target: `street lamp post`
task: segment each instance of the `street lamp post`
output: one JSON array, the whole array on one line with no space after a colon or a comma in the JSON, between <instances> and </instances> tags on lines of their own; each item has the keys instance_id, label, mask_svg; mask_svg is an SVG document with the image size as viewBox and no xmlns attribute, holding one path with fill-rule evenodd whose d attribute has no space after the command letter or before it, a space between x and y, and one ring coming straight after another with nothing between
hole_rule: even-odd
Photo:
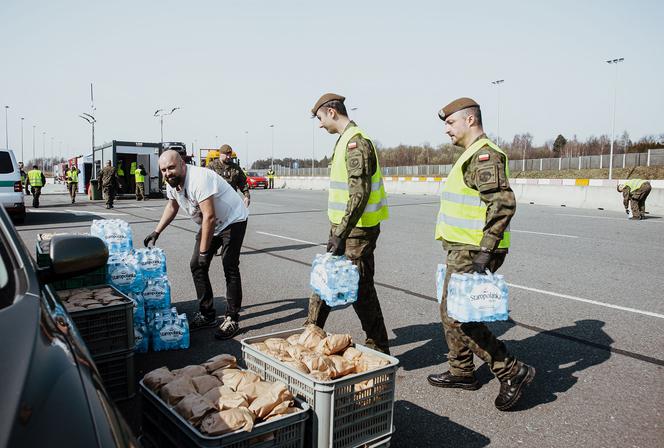
<instances>
[{"instance_id":1,"label":"street lamp post","mask_svg":"<svg viewBox=\"0 0 664 448\"><path fill-rule=\"evenodd\" d=\"M271 170L274 171L274 124L269 125L269 126L271 129Z\"/></svg>"},{"instance_id":2,"label":"street lamp post","mask_svg":"<svg viewBox=\"0 0 664 448\"><path fill-rule=\"evenodd\" d=\"M615 130L616 107L617 95L618 73L618 64L624 61L624 58L618 58L605 61L609 64L614 64L616 67L615 72L614 95L613 107L612 120L612 127L610 147L609 174L608 179L612 181L613 157L613 153Z\"/></svg>"},{"instance_id":3,"label":"street lamp post","mask_svg":"<svg viewBox=\"0 0 664 448\"><path fill-rule=\"evenodd\" d=\"M6 145L6 149L9 149L8 136L8 112L9 106L7 105L5 105L5 121Z\"/></svg>"},{"instance_id":4,"label":"street lamp post","mask_svg":"<svg viewBox=\"0 0 664 448\"><path fill-rule=\"evenodd\" d=\"M314 177L315 149L315 135L316 125L315 127L316 121L316 116L311 116L312 122L312 167L311 176Z\"/></svg>"},{"instance_id":5,"label":"street lamp post","mask_svg":"<svg viewBox=\"0 0 664 448\"><path fill-rule=\"evenodd\" d=\"M155 117L159 117L160 118L161 140L162 145L164 140L163 133L163 117L169 115L173 114L176 110L180 109L180 107L173 107L170 112L166 112L162 109L159 109L154 112L153 116Z\"/></svg>"},{"instance_id":6,"label":"street lamp post","mask_svg":"<svg viewBox=\"0 0 664 448\"><path fill-rule=\"evenodd\" d=\"M501 80L496 80L491 82L492 84L497 86L498 91L497 118L497 144L500 145L499 138L500 140L500 86L503 82L504 84L504 79L499 79Z\"/></svg>"},{"instance_id":7,"label":"street lamp post","mask_svg":"<svg viewBox=\"0 0 664 448\"><path fill-rule=\"evenodd\" d=\"M24 153L24 117L22 117L20 118L21 122L21 159L24 163L25 162Z\"/></svg>"},{"instance_id":8,"label":"street lamp post","mask_svg":"<svg viewBox=\"0 0 664 448\"><path fill-rule=\"evenodd\" d=\"M35 141L35 139L36 125L33 125L32 142L32 146L33 160L36 161Z\"/></svg>"},{"instance_id":9,"label":"street lamp post","mask_svg":"<svg viewBox=\"0 0 664 448\"><path fill-rule=\"evenodd\" d=\"M82 113L79 117L83 119L91 125L91 135L92 133L91 141L91 145L93 161L93 178L96 178L96 165L94 162L95 137L95 126L96 120L94 116L86 113Z\"/></svg>"},{"instance_id":10,"label":"street lamp post","mask_svg":"<svg viewBox=\"0 0 664 448\"><path fill-rule=\"evenodd\" d=\"M245 156L246 160L245 164L248 171L251 168L250 163L249 157L249 153L248 138L249 132L247 131L245 131Z\"/></svg>"},{"instance_id":11,"label":"street lamp post","mask_svg":"<svg viewBox=\"0 0 664 448\"><path fill-rule=\"evenodd\" d=\"M45 146L46 132L44 131L42 132L43 140L42 138L43 148L43 156L42 165L42 169L45 169L46 151Z\"/></svg>"}]
</instances>

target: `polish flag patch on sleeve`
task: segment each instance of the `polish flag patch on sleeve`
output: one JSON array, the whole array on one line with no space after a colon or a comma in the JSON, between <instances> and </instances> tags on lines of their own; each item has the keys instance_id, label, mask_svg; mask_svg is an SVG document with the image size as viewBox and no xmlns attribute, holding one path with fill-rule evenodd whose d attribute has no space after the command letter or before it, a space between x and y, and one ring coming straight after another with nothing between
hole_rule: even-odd
<instances>
[{"instance_id":1,"label":"polish flag patch on sleeve","mask_svg":"<svg viewBox=\"0 0 664 448\"><path fill-rule=\"evenodd\" d=\"M353 149L357 148L357 142L350 142L347 147L349 149Z\"/></svg>"},{"instance_id":2,"label":"polish flag patch on sleeve","mask_svg":"<svg viewBox=\"0 0 664 448\"><path fill-rule=\"evenodd\" d=\"M490 155L488 154L482 154L478 156L478 160L481 161L488 161L490 159Z\"/></svg>"}]
</instances>

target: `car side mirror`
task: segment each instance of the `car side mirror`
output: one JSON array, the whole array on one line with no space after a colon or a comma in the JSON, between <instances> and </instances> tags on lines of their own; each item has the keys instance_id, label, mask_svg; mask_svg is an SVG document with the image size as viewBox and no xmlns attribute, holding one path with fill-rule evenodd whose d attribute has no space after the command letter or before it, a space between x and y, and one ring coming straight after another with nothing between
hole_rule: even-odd
<instances>
[{"instance_id":1,"label":"car side mirror","mask_svg":"<svg viewBox=\"0 0 664 448\"><path fill-rule=\"evenodd\" d=\"M98 237L82 235L55 235L51 241L50 246L50 254L51 262L49 267L38 269L38 276L41 283L50 283L54 281L61 280L90 272L103 266L107 263L109 253L105 243Z\"/></svg>"}]
</instances>

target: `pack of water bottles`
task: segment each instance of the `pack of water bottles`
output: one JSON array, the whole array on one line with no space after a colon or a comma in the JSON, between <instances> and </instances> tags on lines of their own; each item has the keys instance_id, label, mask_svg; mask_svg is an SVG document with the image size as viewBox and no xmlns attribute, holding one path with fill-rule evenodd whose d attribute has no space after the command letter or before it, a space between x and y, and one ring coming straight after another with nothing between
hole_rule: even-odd
<instances>
[{"instance_id":1,"label":"pack of water bottles","mask_svg":"<svg viewBox=\"0 0 664 448\"><path fill-rule=\"evenodd\" d=\"M109 254L127 253L133 249L133 238L131 229L129 224L125 221L116 219L93 220L91 227L91 235L101 238L106 244L109 250Z\"/></svg>"},{"instance_id":2,"label":"pack of water bottles","mask_svg":"<svg viewBox=\"0 0 664 448\"><path fill-rule=\"evenodd\" d=\"M332 307L346 305L357 301L358 295L359 272L356 266L344 256L335 256L329 253L316 255L312 265L310 280L310 285L314 292L328 305Z\"/></svg>"},{"instance_id":3,"label":"pack of water bottles","mask_svg":"<svg viewBox=\"0 0 664 448\"><path fill-rule=\"evenodd\" d=\"M149 335L146 323L146 314L143 296L141 292L131 292L127 294L134 304L133 323L135 342L135 351L139 353L146 353L149 348Z\"/></svg>"},{"instance_id":4,"label":"pack of water bottles","mask_svg":"<svg viewBox=\"0 0 664 448\"><path fill-rule=\"evenodd\" d=\"M154 351L185 349L189 348L190 344L190 335L188 322L186 314L178 314L177 309L174 307L165 309L151 310L147 311L148 317L147 330Z\"/></svg>"},{"instance_id":5,"label":"pack of water bottles","mask_svg":"<svg viewBox=\"0 0 664 448\"><path fill-rule=\"evenodd\" d=\"M129 252L115 253L110 254L107 263L107 283L114 286L123 293L128 294L134 292L142 292L144 285L143 273L137 259L132 251Z\"/></svg>"},{"instance_id":6,"label":"pack of water bottles","mask_svg":"<svg viewBox=\"0 0 664 448\"><path fill-rule=\"evenodd\" d=\"M487 272L487 274L472 273L452 273L447 290L447 312L450 317L460 322L487 322L508 320L509 297L507 285L502 275ZM446 265L439 265L436 276L438 301L441 302L446 269Z\"/></svg>"}]
</instances>

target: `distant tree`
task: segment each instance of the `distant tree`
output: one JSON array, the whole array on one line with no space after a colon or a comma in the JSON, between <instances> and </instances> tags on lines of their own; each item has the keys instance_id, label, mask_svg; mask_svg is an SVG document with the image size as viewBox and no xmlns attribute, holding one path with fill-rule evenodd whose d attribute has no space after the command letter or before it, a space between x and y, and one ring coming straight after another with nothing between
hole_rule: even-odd
<instances>
[{"instance_id":1,"label":"distant tree","mask_svg":"<svg viewBox=\"0 0 664 448\"><path fill-rule=\"evenodd\" d=\"M565 147L567 143L567 140L563 135L559 134L555 140L553 144L553 146L552 150L556 155L560 155Z\"/></svg>"}]
</instances>

